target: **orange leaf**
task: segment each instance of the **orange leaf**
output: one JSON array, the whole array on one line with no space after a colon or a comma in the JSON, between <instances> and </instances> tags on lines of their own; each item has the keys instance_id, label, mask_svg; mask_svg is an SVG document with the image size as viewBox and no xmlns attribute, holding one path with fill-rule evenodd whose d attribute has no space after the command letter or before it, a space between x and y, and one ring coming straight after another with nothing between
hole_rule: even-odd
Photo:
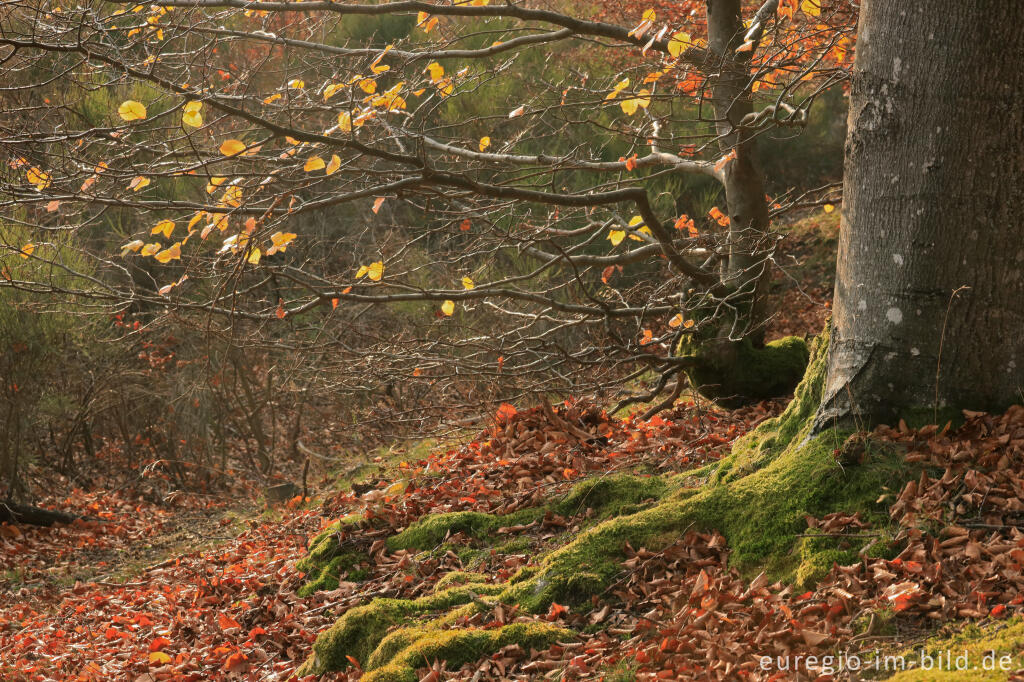
<instances>
[{"instance_id":1,"label":"orange leaf","mask_svg":"<svg viewBox=\"0 0 1024 682\"><path fill-rule=\"evenodd\" d=\"M149 645L149 651L154 652L162 650L164 647L169 646L172 642L168 639L161 636L157 636Z\"/></svg>"},{"instance_id":2,"label":"orange leaf","mask_svg":"<svg viewBox=\"0 0 1024 682\"><path fill-rule=\"evenodd\" d=\"M225 156L234 156L243 152L247 148L244 142L234 139L230 139L223 142L220 146L219 151Z\"/></svg>"},{"instance_id":3,"label":"orange leaf","mask_svg":"<svg viewBox=\"0 0 1024 682\"><path fill-rule=\"evenodd\" d=\"M547 618L549 621L553 621L563 614L568 612L568 608L569 607L552 602L550 606Z\"/></svg>"},{"instance_id":4,"label":"orange leaf","mask_svg":"<svg viewBox=\"0 0 1024 682\"><path fill-rule=\"evenodd\" d=\"M510 421L512 417L516 415L517 411L515 407L508 403L501 404L496 413L496 421L501 422L506 421Z\"/></svg>"},{"instance_id":5,"label":"orange leaf","mask_svg":"<svg viewBox=\"0 0 1024 682\"><path fill-rule=\"evenodd\" d=\"M709 216L714 219L715 219L718 224L723 227L728 226L730 221L728 216L724 215L722 211L715 205L709 212Z\"/></svg>"},{"instance_id":6,"label":"orange leaf","mask_svg":"<svg viewBox=\"0 0 1024 682\"><path fill-rule=\"evenodd\" d=\"M246 655L241 652L236 652L227 658L224 667L225 670L229 672L242 672L248 669L248 660Z\"/></svg>"},{"instance_id":7,"label":"orange leaf","mask_svg":"<svg viewBox=\"0 0 1024 682\"><path fill-rule=\"evenodd\" d=\"M385 197L379 197L375 199L372 209L373 213L377 214L381 206L385 201Z\"/></svg>"},{"instance_id":8,"label":"orange leaf","mask_svg":"<svg viewBox=\"0 0 1024 682\"><path fill-rule=\"evenodd\" d=\"M282 319L286 316L286 312L283 306L283 299L279 299L279 303L277 308L275 314L278 319ZM240 624L235 623L236 626Z\"/></svg>"},{"instance_id":9,"label":"orange leaf","mask_svg":"<svg viewBox=\"0 0 1024 682\"><path fill-rule=\"evenodd\" d=\"M218 614L218 624L222 629L237 628L241 627L240 623L229 616L225 614Z\"/></svg>"}]
</instances>

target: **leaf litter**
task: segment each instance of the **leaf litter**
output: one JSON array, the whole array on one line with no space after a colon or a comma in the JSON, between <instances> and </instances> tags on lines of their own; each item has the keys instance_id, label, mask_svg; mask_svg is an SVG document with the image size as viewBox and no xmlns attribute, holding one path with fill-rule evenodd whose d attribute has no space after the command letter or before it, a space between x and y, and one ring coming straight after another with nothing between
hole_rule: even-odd
<instances>
[{"instance_id":1,"label":"leaf litter","mask_svg":"<svg viewBox=\"0 0 1024 682\"><path fill-rule=\"evenodd\" d=\"M313 638L346 610L378 596L409 598L427 594L449 572L467 569L457 552L431 553L387 549L385 540L425 514L450 511L513 512L566 493L579 478L618 471L670 475L722 457L731 442L780 408L772 402L732 413L683 405L650 420L616 419L581 400L518 411L504 407L493 424L469 442L402 465L327 498L317 510L287 509L282 520L252 519L242 533L215 547L190 552L147 568L124 584L86 579L67 586L44 578L56 563L95 558L93 551L129 546L162 532L180 511L115 495L77 495L59 506L96 518L47 529L0 525L0 568L6 572L0 609L0 677L6 680L285 680L309 654ZM893 612L904 639L962 619L985 623L1019 614L1024 600L1024 409L1018 405L999 416L971 412L959 429L880 427L864 438L902 448L921 475L890 495L890 526L881 530L854 513L807 519L808 532L834 538L876 536L890 548L889 559L862 555L857 563L833 567L823 579L805 592L760 576L744 576L728 565L729 545L720 533L690 530L670 546L654 549L625 546L621 575L603 594L572 608L558 604L539 616L481 597L484 609L449 626L498 627L512 622L550 620L579 634L539 652L514 645L450 671L442 660L418 671L423 680L538 679L601 679L624 666L639 679L831 679L814 664L783 673L758 667L761 655L799 660L843 650L869 652L879 644L868 620L882 612ZM308 538L342 515L361 514L348 539L366 551L363 580L341 580L337 589L298 597L303 578L293 564L305 554ZM583 509L567 517L551 514L511 532L529 542L512 550L485 552L474 569L496 582L506 579L587 520ZM355 666L329 679L358 679L362 672ZM480 544L469 537L447 537L452 547Z\"/></svg>"}]
</instances>

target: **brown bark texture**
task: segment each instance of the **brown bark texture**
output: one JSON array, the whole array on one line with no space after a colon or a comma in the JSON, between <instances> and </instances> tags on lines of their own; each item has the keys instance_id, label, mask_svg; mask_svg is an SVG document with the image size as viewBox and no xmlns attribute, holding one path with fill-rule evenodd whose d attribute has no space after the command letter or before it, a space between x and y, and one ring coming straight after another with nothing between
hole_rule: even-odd
<instances>
[{"instance_id":1,"label":"brown bark texture","mask_svg":"<svg viewBox=\"0 0 1024 682\"><path fill-rule=\"evenodd\" d=\"M846 144L844 197L828 376L818 423L823 428L842 420L855 424L893 420L900 416L941 417L959 409L998 410L1021 400L1024 389L1024 72L1024 2L1017 0L974 0L970 2L865 0L861 11Z\"/></svg>"}]
</instances>

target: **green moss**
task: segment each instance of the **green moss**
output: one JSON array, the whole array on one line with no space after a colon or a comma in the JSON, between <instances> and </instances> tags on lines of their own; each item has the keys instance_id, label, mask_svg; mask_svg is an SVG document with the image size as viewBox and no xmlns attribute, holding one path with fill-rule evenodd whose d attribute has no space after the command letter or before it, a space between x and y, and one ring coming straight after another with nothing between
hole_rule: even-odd
<instances>
[{"instance_id":1,"label":"green moss","mask_svg":"<svg viewBox=\"0 0 1024 682\"><path fill-rule=\"evenodd\" d=\"M340 547L337 538L337 533L345 526L355 525L360 520L356 515L334 522L312 539L308 554L296 563L296 568L308 575L307 582L298 591L299 596L307 596L317 591L336 589L342 574L348 571L348 578L352 580L360 579L366 572L356 568L359 564L368 560L365 554Z\"/></svg>"},{"instance_id":2,"label":"green moss","mask_svg":"<svg viewBox=\"0 0 1024 682\"><path fill-rule=\"evenodd\" d=\"M985 681L1008 680L1014 672L1024 666L1024 621L1019 616L1004 622L988 624L984 626L968 625L952 636L930 638L924 646L900 653L909 663L913 661L921 664L922 652L936 661L940 653L945 657L947 652L952 652L952 665L944 663L941 671L936 664L932 670L916 669L898 673L888 679L900 682L928 682L944 680L960 680ZM999 661L1002 656L1010 656L1008 670L1000 670ZM967 663L966 669L958 670L957 658L964 655L968 658L960 663Z\"/></svg>"},{"instance_id":3,"label":"green moss","mask_svg":"<svg viewBox=\"0 0 1024 682\"><path fill-rule=\"evenodd\" d=\"M870 532L853 534L849 537L835 537L809 531L808 536L800 539L796 546L798 563L793 580L799 589L810 588L827 575L834 565L845 566L859 562L862 556L869 558L893 558L892 536L886 527L887 519L879 517L875 528Z\"/></svg>"},{"instance_id":4,"label":"green moss","mask_svg":"<svg viewBox=\"0 0 1024 682\"><path fill-rule=\"evenodd\" d=\"M794 392L794 398L780 415L764 422L735 443L729 455L720 461L710 480L715 483L722 483L741 478L764 467L781 452L793 444L799 435L802 439L809 435L811 423L819 405L827 370L827 352L828 338L827 331L815 341L810 359L806 367L803 379Z\"/></svg>"},{"instance_id":5,"label":"green moss","mask_svg":"<svg viewBox=\"0 0 1024 682\"><path fill-rule=\"evenodd\" d=\"M448 536L461 532L471 537L482 538L498 527L500 519L494 515L469 511L441 514L431 514L417 521L400 533L388 539L387 545L390 550L413 549L431 549L441 544Z\"/></svg>"},{"instance_id":6,"label":"green moss","mask_svg":"<svg viewBox=\"0 0 1024 682\"><path fill-rule=\"evenodd\" d=\"M548 508L561 514L576 514L590 508L605 516L616 515L647 500L658 499L666 494L668 487L662 479L655 477L644 477L621 474L586 479L575 485L563 500L547 508L526 509L507 516L498 516L484 513L468 511L429 515L417 521L400 533L388 539L388 546L390 550L413 549L425 550L437 548L451 535L461 532L472 538L484 539L500 527L524 524L542 517ZM320 550L315 539L312 553ZM514 537L505 544L514 542ZM471 552L466 557L472 560Z\"/></svg>"},{"instance_id":7,"label":"green moss","mask_svg":"<svg viewBox=\"0 0 1024 682\"><path fill-rule=\"evenodd\" d=\"M749 339L737 342L722 342L710 341L680 344L678 354L692 359L695 364L686 371L690 384L703 395L728 407L736 407L748 402L786 395L801 381L809 356L807 344L801 337L790 336L767 343L763 348L755 348Z\"/></svg>"},{"instance_id":8,"label":"green moss","mask_svg":"<svg viewBox=\"0 0 1024 682\"><path fill-rule=\"evenodd\" d=\"M637 505L646 501L660 499L667 493L668 487L663 479L656 477L644 477L619 474L607 476L588 478L575 485L568 494L556 507L560 514L574 515L590 508L604 516L617 516L623 513L624 508Z\"/></svg>"},{"instance_id":9,"label":"green moss","mask_svg":"<svg viewBox=\"0 0 1024 682\"><path fill-rule=\"evenodd\" d=\"M791 404L779 417L767 421L736 443L730 456L701 475L707 480L698 488L682 488L682 481L616 475L581 482L567 497L549 508L568 512L588 507L623 513L629 506L652 498L658 501L646 509L601 521L546 555L535 567L522 571L505 584L455 587L410 603L382 599L349 612L314 643L315 656L299 672L335 670L346 665L346 653L366 662L375 649L375 680L410 679L411 670L430 658L446 660L452 666L474 658L493 644L494 631L440 630L483 608L469 592L493 595L500 603L517 604L526 612L544 613L552 602L580 603L601 592L621 573L625 545L654 549L666 546L692 529L722 531L731 548L730 564L750 573L766 569L773 579L810 580L837 561L853 559L860 545L851 539L805 538L807 515L819 517L834 511L855 512L884 524L888 516L876 501L887 485L895 488L917 473L895 452L874 447L856 464L843 464L835 457L847 435L832 430L815 435L810 432L825 378L828 331L816 340L807 370ZM394 547L434 547L452 532L461 531L480 539L500 525L513 525L510 518L463 512L426 518L392 539ZM426 623L411 622L425 613L446 608L447 612ZM403 627L384 638L395 624ZM545 510L530 510L534 518Z\"/></svg>"},{"instance_id":10,"label":"green moss","mask_svg":"<svg viewBox=\"0 0 1024 682\"><path fill-rule=\"evenodd\" d=\"M476 595L493 595L502 590L501 586L478 584L471 584L444 590L413 600L376 598L368 604L350 609L333 625L317 637L313 647L314 653L301 667L297 675L320 674L332 670L342 670L350 664L347 656L351 656L364 665L390 628L401 623L408 618L445 610L471 602Z\"/></svg>"},{"instance_id":11,"label":"green moss","mask_svg":"<svg viewBox=\"0 0 1024 682\"><path fill-rule=\"evenodd\" d=\"M362 679L366 682L390 682L394 680L416 680L415 669L429 665L436 660L445 660L451 669L455 669L467 662L471 662L511 644L519 644L524 650L545 648L560 639L568 639L574 636L570 631L544 623L515 623L494 629L465 629L443 630L426 627L418 628L403 628L389 634L380 644L370 657L366 665L367 673Z\"/></svg>"},{"instance_id":12,"label":"green moss","mask_svg":"<svg viewBox=\"0 0 1024 682\"><path fill-rule=\"evenodd\" d=\"M512 586L499 597L502 601L515 602L534 612L544 611L551 602L579 601L602 590L619 572L623 545L661 547L691 528L716 529L724 534L732 550L731 563L743 570L767 568L771 576L792 581L800 562L798 553L793 552L798 535L806 530L806 515L820 516L835 511L861 512L874 518L884 518L884 509L875 504L880 490L915 475L895 452L879 452L861 466L841 467L832 455L843 441L845 435L830 431L809 438L811 425L824 380L827 334L815 343L813 360L792 404L781 416L765 422L739 442L705 487L674 493L652 508L628 516L611 519L581 534L576 540L546 556L536 576Z\"/></svg>"},{"instance_id":13,"label":"green moss","mask_svg":"<svg viewBox=\"0 0 1024 682\"><path fill-rule=\"evenodd\" d=\"M452 571L443 576L437 583L434 589L435 593L450 588L475 583L482 584L488 582L488 576L480 573L457 571Z\"/></svg>"},{"instance_id":14,"label":"green moss","mask_svg":"<svg viewBox=\"0 0 1024 682\"><path fill-rule=\"evenodd\" d=\"M337 589L343 573L350 579L357 579L361 576L365 576L365 571L355 568L361 563L367 560L366 555L355 552L349 552L330 558L324 563L318 564L314 569L316 573L310 573L310 580L298 590L299 596L307 596L319 591Z\"/></svg>"}]
</instances>

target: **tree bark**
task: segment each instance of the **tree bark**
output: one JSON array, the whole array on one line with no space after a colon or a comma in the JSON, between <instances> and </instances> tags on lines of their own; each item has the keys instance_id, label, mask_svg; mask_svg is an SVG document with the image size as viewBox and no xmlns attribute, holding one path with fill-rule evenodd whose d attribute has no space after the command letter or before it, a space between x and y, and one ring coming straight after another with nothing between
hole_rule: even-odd
<instances>
[{"instance_id":1,"label":"tree bark","mask_svg":"<svg viewBox=\"0 0 1024 682\"><path fill-rule=\"evenodd\" d=\"M1021 214L1024 203L1024 1L976 0L969 2L864 0L861 11L846 144L845 183L828 376L818 420L819 429L844 421L860 425L908 416L939 418L959 409L999 410L1020 399L1024 390L1024 225Z\"/></svg>"},{"instance_id":2,"label":"tree bark","mask_svg":"<svg viewBox=\"0 0 1024 682\"><path fill-rule=\"evenodd\" d=\"M769 223L769 212L765 194L763 174L757 158L757 143L751 131L738 127L742 119L753 111L749 58L736 55L735 50L742 44L744 32L740 0L707 0L708 52L715 61L711 68L717 72L712 84L712 100L720 148L723 153L735 152L735 158L724 167L727 213L730 220L728 231L729 254L724 276L726 284L745 293L749 306L748 317L739 328L759 346L763 341L767 310L764 299L768 280L767 263L761 251Z\"/></svg>"}]
</instances>

